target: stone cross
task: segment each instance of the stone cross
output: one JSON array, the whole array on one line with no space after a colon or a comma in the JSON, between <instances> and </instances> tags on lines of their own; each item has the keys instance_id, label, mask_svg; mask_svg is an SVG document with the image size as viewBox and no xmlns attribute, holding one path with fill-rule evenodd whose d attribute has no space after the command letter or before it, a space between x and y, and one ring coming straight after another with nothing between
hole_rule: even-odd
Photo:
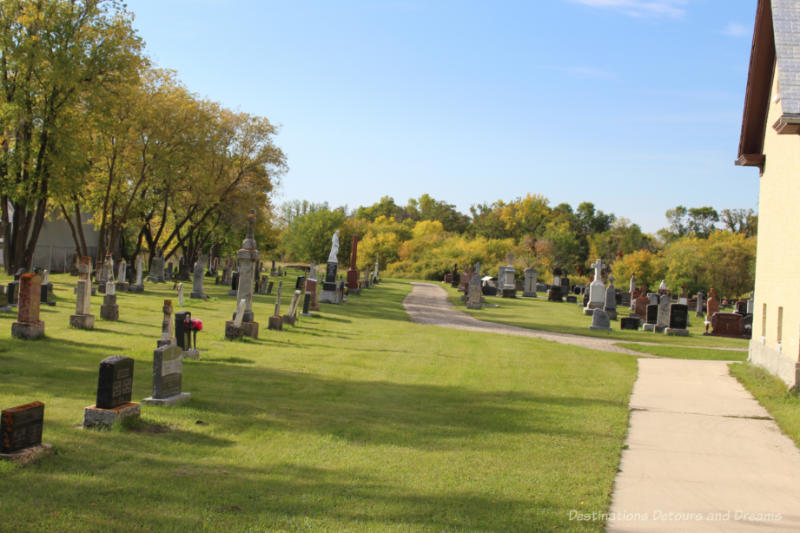
<instances>
[{"instance_id":1,"label":"stone cross","mask_svg":"<svg viewBox=\"0 0 800 533\"><path fill-rule=\"evenodd\" d=\"M595 263L591 266L595 269L595 273L594 280L597 281L602 281L602 270L605 266L600 258L598 258Z\"/></svg>"}]
</instances>

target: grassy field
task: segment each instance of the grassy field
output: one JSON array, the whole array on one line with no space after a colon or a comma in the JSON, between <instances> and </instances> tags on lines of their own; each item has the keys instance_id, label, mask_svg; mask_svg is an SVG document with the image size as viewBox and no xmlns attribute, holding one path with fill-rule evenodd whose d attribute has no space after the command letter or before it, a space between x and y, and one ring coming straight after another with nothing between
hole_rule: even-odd
<instances>
[{"instance_id":1,"label":"grassy field","mask_svg":"<svg viewBox=\"0 0 800 533\"><path fill-rule=\"evenodd\" d=\"M636 358L521 338L443 329L409 323L400 303L410 289L408 283L389 280L340 306L322 304L322 312L280 332L266 330L274 304L273 296L255 296L254 311L262 329L259 340L226 341L222 332L235 307L226 287L207 285L210 301L186 300L185 309L205 322L199 337L201 360L184 362L184 390L193 393L188 405L169 407L142 406L142 424L106 431L80 430L83 408L94 403L99 360L118 353L135 358L134 400L151 394L152 352L160 333L162 299L175 297L170 284L147 284L145 294L119 294L120 322L105 322L99 318L100 295L91 300L97 323L94 332L69 329L68 317L74 310L73 277L55 275L57 307L42 307L47 339L27 342L9 338L14 313L0 313L0 408L40 400L46 403L44 439L57 453L27 468L0 461L0 531L202 531L324 530L337 531L603 531L603 523L569 521L569 510L606 511L628 422L628 400L636 372Z\"/></svg>"},{"instance_id":2,"label":"grassy field","mask_svg":"<svg viewBox=\"0 0 800 533\"><path fill-rule=\"evenodd\" d=\"M545 293L539 293L537 298L523 298L519 297L515 299L487 296L486 301L499 307L485 306L480 310L468 310L460 300L461 293L447 284L437 284L448 290L450 303L478 319L532 329L615 339L623 341L641 342L688 346L704 346L746 348L748 340L703 336L704 327L702 318L697 318L690 312L690 337L669 336L650 332L619 329L619 321L611 321L612 331L590 330L591 317L583 315L582 308L574 303L562 303L548 302ZM627 316L627 309L618 308L618 316Z\"/></svg>"},{"instance_id":3,"label":"grassy field","mask_svg":"<svg viewBox=\"0 0 800 533\"><path fill-rule=\"evenodd\" d=\"M664 357L682 359L711 360L734 361L745 361L748 355L746 351L706 348L697 348L682 346L650 345L646 345L634 343L620 342L615 345L640 352Z\"/></svg>"},{"instance_id":4,"label":"grassy field","mask_svg":"<svg viewBox=\"0 0 800 533\"><path fill-rule=\"evenodd\" d=\"M787 391L787 385L781 380L760 367L746 363L730 364L730 372L756 399L761 405L767 409L783 432L791 438L800 447L800 395Z\"/></svg>"}]
</instances>

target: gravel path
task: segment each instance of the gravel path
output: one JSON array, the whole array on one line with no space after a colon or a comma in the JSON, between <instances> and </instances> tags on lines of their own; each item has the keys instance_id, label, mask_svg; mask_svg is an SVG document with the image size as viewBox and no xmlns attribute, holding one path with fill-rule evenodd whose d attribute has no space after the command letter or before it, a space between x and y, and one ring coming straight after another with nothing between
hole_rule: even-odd
<instances>
[{"instance_id":1,"label":"gravel path","mask_svg":"<svg viewBox=\"0 0 800 533\"><path fill-rule=\"evenodd\" d=\"M447 300L447 292L439 286L433 284L413 282L413 291L404 299L403 305L411 320L416 323L455 329L529 337L578 346L595 350L628 354L640 357L652 357L652 356L617 346L618 339L607 339L535 330L478 320L467 314L454 308Z\"/></svg>"}]
</instances>

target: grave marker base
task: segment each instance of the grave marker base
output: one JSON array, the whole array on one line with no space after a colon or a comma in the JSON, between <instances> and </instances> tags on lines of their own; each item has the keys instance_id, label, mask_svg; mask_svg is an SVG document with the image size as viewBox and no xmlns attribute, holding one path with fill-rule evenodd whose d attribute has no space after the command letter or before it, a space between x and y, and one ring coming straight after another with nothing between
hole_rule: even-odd
<instances>
[{"instance_id":1,"label":"grave marker base","mask_svg":"<svg viewBox=\"0 0 800 533\"><path fill-rule=\"evenodd\" d=\"M99 408L94 405L84 408L83 428L94 428L107 429L124 419L129 418L140 418L140 404L135 402L129 402L111 409L105 409Z\"/></svg>"},{"instance_id":2,"label":"grave marker base","mask_svg":"<svg viewBox=\"0 0 800 533\"><path fill-rule=\"evenodd\" d=\"M334 290L327 290L323 289L320 294L319 301L325 303L337 304L341 303L338 291Z\"/></svg>"},{"instance_id":3,"label":"grave marker base","mask_svg":"<svg viewBox=\"0 0 800 533\"><path fill-rule=\"evenodd\" d=\"M663 331L666 335L677 336L689 336L689 331L685 329L677 328L667 328Z\"/></svg>"},{"instance_id":4,"label":"grave marker base","mask_svg":"<svg viewBox=\"0 0 800 533\"><path fill-rule=\"evenodd\" d=\"M226 321L225 326L225 335L227 339L238 339L244 336L244 328L241 326L236 326L233 321Z\"/></svg>"},{"instance_id":5,"label":"grave marker base","mask_svg":"<svg viewBox=\"0 0 800 533\"><path fill-rule=\"evenodd\" d=\"M173 405L178 403L182 403L188 401L191 397L191 392L181 392L181 393L165 398L157 398L149 397L142 400L142 403L150 405Z\"/></svg>"},{"instance_id":6,"label":"grave marker base","mask_svg":"<svg viewBox=\"0 0 800 533\"><path fill-rule=\"evenodd\" d=\"M44 443L43 443L9 453L0 453L0 460L7 460L22 465L28 464L36 461L42 457L49 455L52 451L52 445Z\"/></svg>"},{"instance_id":7,"label":"grave marker base","mask_svg":"<svg viewBox=\"0 0 800 533\"><path fill-rule=\"evenodd\" d=\"M94 323L94 315L88 314L85 315L78 314L70 316L70 326L74 328L92 330Z\"/></svg>"},{"instance_id":8,"label":"grave marker base","mask_svg":"<svg viewBox=\"0 0 800 533\"><path fill-rule=\"evenodd\" d=\"M38 339L44 336L44 330L45 324L42 320L37 322L16 322L12 323L11 335L13 337L25 340L33 340Z\"/></svg>"},{"instance_id":9,"label":"grave marker base","mask_svg":"<svg viewBox=\"0 0 800 533\"><path fill-rule=\"evenodd\" d=\"M281 316L274 315L269 317L268 322L268 330L282 330L283 321Z\"/></svg>"}]
</instances>

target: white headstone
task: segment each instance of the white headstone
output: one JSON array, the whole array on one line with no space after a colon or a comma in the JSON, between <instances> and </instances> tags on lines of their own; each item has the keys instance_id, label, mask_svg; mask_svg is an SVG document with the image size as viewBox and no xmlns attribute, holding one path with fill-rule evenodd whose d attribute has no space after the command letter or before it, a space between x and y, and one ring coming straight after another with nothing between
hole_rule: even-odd
<instances>
[{"instance_id":1,"label":"white headstone","mask_svg":"<svg viewBox=\"0 0 800 533\"><path fill-rule=\"evenodd\" d=\"M180 307L184 307L184 291L183 284L181 281L178 286L178 302Z\"/></svg>"}]
</instances>

